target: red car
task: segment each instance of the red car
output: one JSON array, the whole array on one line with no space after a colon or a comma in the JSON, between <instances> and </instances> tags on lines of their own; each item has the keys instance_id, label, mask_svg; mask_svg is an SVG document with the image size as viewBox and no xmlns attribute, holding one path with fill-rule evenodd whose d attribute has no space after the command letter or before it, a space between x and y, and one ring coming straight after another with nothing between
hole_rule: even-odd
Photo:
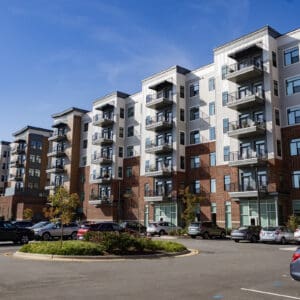
<instances>
[{"instance_id":1,"label":"red car","mask_svg":"<svg viewBox=\"0 0 300 300\"><path fill-rule=\"evenodd\" d=\"M83 240L86 233L91 231L110 232L122 232L123 229L117 223L113 222L100 222L98 223L82 225L79 229L77 233L77 239L79 240Z\"/></svg>"}]
</instances>

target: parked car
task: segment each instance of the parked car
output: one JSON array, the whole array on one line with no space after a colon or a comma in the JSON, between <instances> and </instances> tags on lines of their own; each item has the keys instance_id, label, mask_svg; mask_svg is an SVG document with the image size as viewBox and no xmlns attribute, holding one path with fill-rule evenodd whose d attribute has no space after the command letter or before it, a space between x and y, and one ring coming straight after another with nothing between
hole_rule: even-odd
<instances>
[{"instance_id":1,"label":"parked car","mask_svg":"<svg viewBox=\"0 0 300 300\"><path fill-rule=\"evenodd\" d=\"M300 241L300 226L298 226L295 231L294 234L294 239L298 244Z\"/></svg>"},{"instance_id":2,"label":"parked car","mask_svg":"<svg viewBox=\"0 0 300 300\"><path fill-rule=\"evenodd\" d=\"M33 226L35 224L32 221L24 220L20 221L13 221L12 224L13 224L17 227L22 228L29 228Z\"/></svg>"},{"instance_id":3,"label":"parked car","mask_svg":"<svg viewBox=\"0 0 300 300\"><path fill-rule=\"evenodd\" d=\"M49 224L39 228L35 229L33 229L35 234L35 239L40 240L50 240L54 238L57 238L61 236L61 224L59 223L49 223ZM63 225L63 237L66 238L76 239L77 237L78 225L75 223L71 223L69 224Z\"/></svg>"},{"instance_id":4,"label":"parked car","mask_svg":"<svg viewBox=\"0 0 300 300\"><path fill-rule=\"evenodd\" d=\"M121 223L120 226L124 231L125 232L131 233L144 234L146 233L146 227L140 223L136 221L126 221Z\"/></svg>"},{"instance_id":5,"label":"parked car","mask_svg":"<svg viewBox=\"0 0 300 300\"><path fill-rule=\"evenodd\" d=\"M294 253L292 257L292 259L290 265L290 274L294 280L300 281L300 248L298 248Z\"/></svg>"},{"instance_id":6,"label":"parked car","mask_svg":"<svg viewBox=\"0 0 300 300\"><path fill-rule=\"evenodd\" d=\"M27 244L30 241L34 239L34 233L32 230L25 228L21 228L16 226L10 222L6 221L0 221L0 241L11 241L15 243Z\"/></svg>"},{"instance_id":7,"label":"parked car","mask_svg":"<svg viewBox=\"0 0 300 300\"><path fill-rule=\"evenodd\" d=\"M51 223L50 221L41 221L37 223L30 227L29 228L33 230L35 230L43 227Z\"/></svg>"},{"instance_id":8,"label":"parked car","mask_svg":"<svg viewBox=\"0 0 300 300\"><path fill-rule=\"evenodd\" d=\"M294 235L293 231L288 228L284 226L278 226L276 227L263 227L260 232L260 241L263 242L274 242L278 243L285 244L294 240Z\"/></svg>"},{"instance_id":9,"label":"parked car","mask_svg":"<svg viewBox=\"0 0 300 300\"><path fill-rule=\"evenodd\" d=\"M98 223L82 225L79 229L77 233L77 239L79 240L83 240L86 233L91 231L108 232L122 232L122 229L118 223L112 222L100 222Z\"/></svg>"},{"instance_id":10,"label":"parked car","mask_svg":"<svg viewBox=\"0 0 300 300\"><path fill-rule=\"evenodd\" d=\"M150 222L146 230L147 234L153 236L157 234L160 236L161 235L169 234L171 232L182 228L180 227L175 225L170 222L158 221L160 222Z\"/></svg>"},{"instance_id":11,"label":"parked car","mask_svg":"<svg viewBox=\"0 0 300 300\"><path fill-rule=\"evenodd\" d=\"M203 221L205 222L193 222L189 225L188 229L188 233L191 238L195 238L198 236L200 236L205 239L208 239L212 237L216 237L225 238L226 234L225 229L218 226L212 222L208 221Z\"/></svg>"},{"instance_id":12,"label":"parked car","mask_svg":"<svg viewBox=\"0 0 300 300\"><path fill-rule=\"evenodd\" d=\"M261 227L259 226L254 226L250 225L252 226L244 226L237 228L239 229L232 230L231 235L231 239L235 241L235 242L239 242L241 240L247 240L251 242L256 242L259 240L259 236Z\"/></svg>"}]
</instances>

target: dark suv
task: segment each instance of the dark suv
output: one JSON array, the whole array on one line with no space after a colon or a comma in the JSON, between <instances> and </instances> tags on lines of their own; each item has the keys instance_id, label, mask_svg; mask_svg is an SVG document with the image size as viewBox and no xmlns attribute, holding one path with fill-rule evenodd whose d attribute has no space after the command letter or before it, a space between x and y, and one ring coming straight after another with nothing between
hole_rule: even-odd
<instances>
[{"instance_id":1,"label":"dark suv","mask_svg":"<svg viewBox=\"0 0 300 300\"><path fill-rule=\"evenodd\" d=\"M11 241L15 243L18 243L25 244L34 239L34 233L32 230L25 228L20 228L8 221L0 221L0 241Z\"/></svg>"},{"instance_id":2,"label":"dark suv","mask_svg":"<svg viewBox=\"0 0 300 300\"><path fill-rule=\"evenodd\" d=\"M138 222L136 221L125 221L120 224L120 226L124 231L125 232L136 234L145 234L146 232L146 227Z\"/></svg>"},{"instance_id":3,"label":"dark suv","mask_svg":"<svg viewBox=\"0 0 300 300\"><path fill-rule=\"evenodd\" d=\"M195 238L198 236L200 236L205 239L208 239L212 237L216 237L225 238L226 234L225 229L218 226L212 222L208 221L204 221L206 222L192 222L188 228L188 233L191 238Z\"/></svg>"},{"instance_id":4,"label":"dark suv","mask_svg":"<svg viewBox=\"0 0 300 300\"><path fill-rule=\"evenodd\" d=\"M77 233L77 239L79 240L83 240L86 233L91 231L106 232L122 232L123 230L118 223L107 221L109 222L101 222L97 223L89 224L82 225L79 229Z\"/></svg>"},{"instance_id":5,"label":"dark suv","mask_svg":"<svg viewBox=\"0 0 300 300\"><path fill-rule=\"evenodd\" d=\"M244 226L240 227L238 229L232 230L231 235L231 239L235 241L235 242L239 242L241 240L247 240L251 242L256 242L259 240L260 236L259 237L261 227L259 226Z\"/></svg>"}]
</instances>

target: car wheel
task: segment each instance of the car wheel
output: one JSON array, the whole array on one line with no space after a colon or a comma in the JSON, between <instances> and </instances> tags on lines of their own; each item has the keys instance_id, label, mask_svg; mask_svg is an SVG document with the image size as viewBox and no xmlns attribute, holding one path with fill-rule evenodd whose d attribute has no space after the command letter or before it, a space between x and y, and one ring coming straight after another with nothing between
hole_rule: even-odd
<instances>
[{"instance_id":1,"label":"car wheel","mask_svg":"<svg viewBox=\"0 0 300 300\"><path fill-rule=\"evenodd\" d=\"M210 237L208 233L209 232L205 232L203 235L204 240L205 239L209 239Z\"/></svg>"},{"instance_id":2,"label":"car wheel","mask_svg":"<svg viewBox=\"0 0 300 300\"><path fill-rule=\"evenodd\" d=\"M160 230L159 235L162 236L160 235L165 235L166 233L164 230Z\"/></svg>"},{"instance_id":3,"label":"car wheel","mask_svg":"<svg viewBox=\"0 0 300 300\"><path fill-rule=\"evenodd\" d=\"M72 234L70 236L72 240L76 240L77 238L77 232L72 232Z\"/></svg>"},{"instance_id":4,"label":"car wheel","mask_svg":"<svg viewBox=\"0 0 300 300\"><path fill-rule=\"evenodd\" d=\"M51 238L51 237L50 233L47 232L42 235L42 239L45 241L49 241Z\"/></svg>"},{"instance_id":5,"label":"car wheel","mask_svg":"<svg viewBox=\"0 0 300 300\"><path fill-rule=\"evenodd\" d=\"M237 239L233 240L237 243L239 243L239 240Z\"/></svg>"},{"instance_id":6,"label":"car wheel","mask_svg":"<svg viewBox=\"0 0 300 300\"><path fill-rule=\"evenodd\" d=\"M226 236L225 232L221 232L220 237L221 239L225 239L226 237Z\"/></svg>"},{"instance_id":7,"label":"car wheel","mask_svg":"<svg viewBox=\"0 0 300 300\"><path fill-rule=\"evenodd\" d=\"M189 236L193 239L196 239L196 236L194 235Z\"/></svg>"},{"instance_id":8,"label":"car wheel","mask_svg":"<svg viewBox=\"0 0 300 300\"><path fill-rule=\"evenodd\" d=\"M256 243L257 241L257 237L254 235L253 235L250 240L252 243Z\"/></svg>"},{"instance_id":9,"label":"car wheel","mask_svg":"<svg viewBox=\"0 0 300 300\"><path fill-rule=\"evenodd\" d=\"M23 244L28 244L29 240L29 239L28 235L24 234L23 234L20 239L20 243Z\"/></svg>"},{"instance_id":10,"label":"car wheel","mask_svg":"<svg viewBox=\"0 0 300 300\"><path fill-rule=\"evenodd\" d=\"M286 243L286 239L283 237L282 237L280 242L281 242L282 245L285 245Z\"/></svg>"}]
</instances>

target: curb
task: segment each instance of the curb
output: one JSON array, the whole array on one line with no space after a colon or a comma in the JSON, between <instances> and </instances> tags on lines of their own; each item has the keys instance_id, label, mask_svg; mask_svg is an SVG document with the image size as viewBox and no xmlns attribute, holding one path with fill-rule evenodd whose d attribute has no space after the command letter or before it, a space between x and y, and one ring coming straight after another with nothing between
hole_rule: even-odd
<instances>
[{"instance_id":1,"label":"curb","mask_svg":"<svg viewBox=\"0 0 300 300\"><path fill-rule=\"evenodd\" d=\"M56 261L101 261L112 260L116 261L125 260L150 259L169 257L175 257L195 255L199 253L199 251L194 249L188 249L180 252L170 253L161 253L145 255L132 255L118 256L114 255L100 256L69 256L59 255L39 254L35 254L20 252L18 251L13 254L13 257L25 259L37 260Z\"/></svg>"}]
</instances>

